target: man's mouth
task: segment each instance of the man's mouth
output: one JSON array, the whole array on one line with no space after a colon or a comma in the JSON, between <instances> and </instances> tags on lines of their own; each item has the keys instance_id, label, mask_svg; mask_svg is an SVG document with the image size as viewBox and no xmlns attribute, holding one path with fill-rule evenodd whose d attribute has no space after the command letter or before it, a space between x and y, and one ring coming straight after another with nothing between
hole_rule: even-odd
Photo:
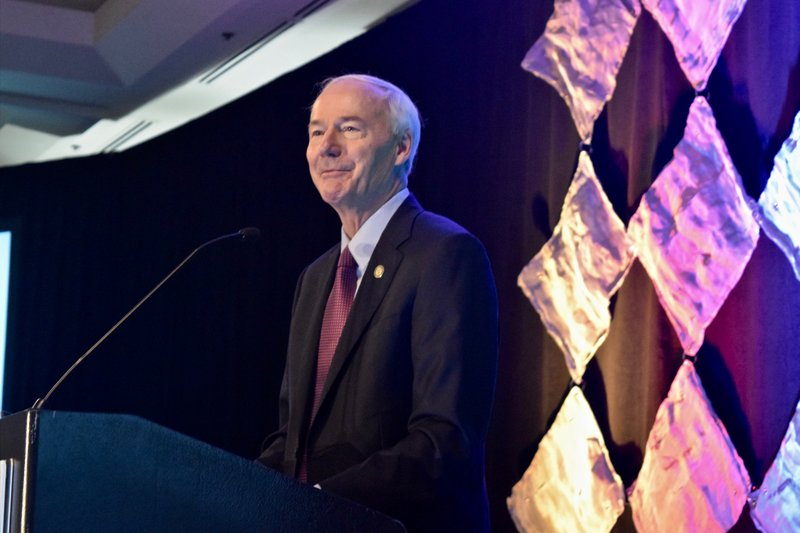
<instances>
[{"instance_id":1,"label":"man's mouth","mask_svg":"<svg viewBox=\"0 0 800 533\"><path fill-rule=\"evenodd\" d=\"M351 169L343 168L335 168L331 169L326 169L322 170L321 175L327 177L334 177L345 173L350 172Z\"/></svg>"}]
</instances>

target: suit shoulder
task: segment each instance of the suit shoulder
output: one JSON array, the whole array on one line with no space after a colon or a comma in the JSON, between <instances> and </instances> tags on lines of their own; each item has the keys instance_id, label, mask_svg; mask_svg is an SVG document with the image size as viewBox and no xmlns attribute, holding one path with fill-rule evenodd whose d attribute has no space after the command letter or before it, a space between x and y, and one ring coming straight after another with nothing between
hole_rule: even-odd
<instances>
[{"instance_id":1,"label":"suit shoulder","mask_svg":"<svg viewBox=\"0 0 800 533\"><path fill-rule=\"evenodd\" d=\"M423 211L415 220L412 232L415 237L424 237L424 241L432 243L441 244L449 242L456 243L472 243L483 249L483 246L477 238L467 230L455 222L443 216L427 211Z\"/></svg>"},{"instance_id":2,"label":"suit shoulder","mask_svg":"<svg viewBox=\"0 0 800 533\"><path fill-rule=\"evenodd\" d=\"M335 257L338 257L340 244L338 243L325 252L304 268L300 276L303 277L307 274L313 274L320 271L327 271L331 261L335 261Z\"/></svg>"}]
</instances>

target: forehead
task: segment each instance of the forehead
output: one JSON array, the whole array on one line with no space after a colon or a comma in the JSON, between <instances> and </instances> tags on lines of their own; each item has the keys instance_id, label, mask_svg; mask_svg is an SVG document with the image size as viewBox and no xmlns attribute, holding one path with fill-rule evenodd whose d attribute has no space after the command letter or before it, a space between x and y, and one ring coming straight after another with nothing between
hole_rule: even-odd
<instances>
[{"instance_id":1,"label":"forehead","mask_svg":"<svg viewBox=\"0 0 800 533\"><path fill-rule=\"evenodd\" d=\"M384 118L388 113L388 105L386 97L381 90L366 83L356 80L343 80L334 82L323 89L311 108L310 121L334 119L345 117L358 117L364 119Z\"/></svg>"}]
</instances>

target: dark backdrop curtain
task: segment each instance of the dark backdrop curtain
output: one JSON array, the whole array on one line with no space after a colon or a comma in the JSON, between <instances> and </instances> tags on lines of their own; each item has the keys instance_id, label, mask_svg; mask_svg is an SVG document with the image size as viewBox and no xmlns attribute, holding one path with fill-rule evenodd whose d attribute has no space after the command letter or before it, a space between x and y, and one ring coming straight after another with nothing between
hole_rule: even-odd
<instances>
[{"instance_id":1,"label":"dark backdrop curtain","mask_svg":"<svg viewBox=\"0 0 800 533\"><path fill-rule=\"evenodd\" d=\"M501 350L496 404L488 449L487 476L496 531L513 530L504 501L533 456L566 391L569 379L562 355L515 284L518 272L552 234L577 160L579 140L566 107L554 90L518 67L526 51L541 33L552 10L551 1L424 0L350 43L234 103L161 138L124 153L2 169L0 179L0 224L15 230L4 408L8 411L24 409L45 392L64 369L197 244L247 225L261 226L265 236L251 248L227 241L204 251L112 337L52 398L49 409L133 413L250 458L257 454L261 438L275 428L277 400L294 282L301 269L339 238L336 215L320 201L308 177L304 157L306 112L321 78L353 71L367 72L395 81L417 101L425 120L420 155L410 186L425 207L454 219L475 233L487 246L500 294ZM763 234L745 274L708 330L697 364L704 386L757 485L770 466L800 393L800 286L783 254ZM709 84L710 104L749 195L757 199L800 105L800 5L794 0L750 0L732 33ZM592 158L599 177L618 214L626 223L681 137L694 93L676 63L671 46L647 12L643 12L618 78L618 88L595 128ZM636 479L649 429L681 360L680 346L643 268L637 262L614 300L611 333L587 371L584 389L602 427L615 465L627 485ZM628 510L616 529L633 530ZM737 528L752 530L746 511Z\"/></svg>"}]
</instances>

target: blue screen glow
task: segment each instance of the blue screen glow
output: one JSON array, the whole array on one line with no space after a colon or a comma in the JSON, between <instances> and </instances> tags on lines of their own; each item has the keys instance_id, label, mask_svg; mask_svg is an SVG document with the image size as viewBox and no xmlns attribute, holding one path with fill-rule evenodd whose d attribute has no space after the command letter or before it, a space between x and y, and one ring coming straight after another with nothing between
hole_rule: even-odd
<instances>
[{"instance_id":1,"label":"blue screen glow","mask_svg":"<svg viewBox=\"0 0 800 533\"><path fill-rule=\"evenodd\" d=\"M11 253L11 231L4 231L0 233L0 411L2 411L3 388L4 380L5 349L7 318L7 310L9 286L10 259Z\"/></svg>"}]
</instances>

